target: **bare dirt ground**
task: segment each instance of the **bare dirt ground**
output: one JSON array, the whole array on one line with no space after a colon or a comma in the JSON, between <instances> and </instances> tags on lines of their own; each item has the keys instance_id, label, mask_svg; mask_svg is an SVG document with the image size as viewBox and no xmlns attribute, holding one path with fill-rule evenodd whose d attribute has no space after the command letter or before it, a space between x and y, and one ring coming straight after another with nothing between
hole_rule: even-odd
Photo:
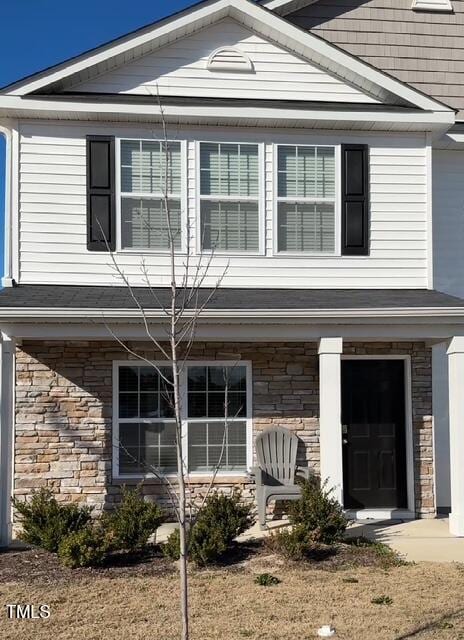
<instances>
[{"instance_id":1,"label":"bare dirt ground","mask_svg":"<svg viewBox=\"0 0 464 640\"><path fill-rule=\"evenodd\" d=\"M369 551L354 559L343 550L337 559L327 557L308 563L290 563L264 550L246 552L238 564L213 569L191 570L191 640L238 640L245 638L264 640L306 640L316 637L316 630L323 624L333 624L337 631L336 638L348 640L453 640L464 639L464 566L455 564L421 563L414 565L396 566L373 560ZM61 568L54 556L40 551L31 550L0 554L0 639L5 640L178 640L178 585L176 567L155 554L136 564L127 559L99 569L70 570ZM5 604L50 604L51 615L48 620L8 620ZM266 587L255 584L256 575L267 571L281 580L279 584Z\"/></svg>"}]
</instances>

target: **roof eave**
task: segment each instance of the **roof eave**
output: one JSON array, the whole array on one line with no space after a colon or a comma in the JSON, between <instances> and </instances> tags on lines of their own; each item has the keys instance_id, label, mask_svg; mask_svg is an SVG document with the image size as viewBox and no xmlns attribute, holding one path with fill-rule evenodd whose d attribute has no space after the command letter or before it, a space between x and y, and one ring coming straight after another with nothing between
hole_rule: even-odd
<instances>
[{"instance_id":1,"label":"roof eave","mask_svg":"<svg viewBox=\"0 0 464 640\"><path fill-rule=\"evenodd\" d=\"M344 128L342 126L368 128L372 126L378 130L402 130L427 131L443 133L455 123L454 112L447 111L401 110L396 111L374 105L371 110L365 105L357 111L355 104L348 109L342 106L338 109L335 102L332 109L318 108L313 104L300 108L286 107L285 103L277 102L275 106L230 106L214 104L195 104L187 106L182 104L163 104L162 109L166 122L188 124L213 124L236 125L275 126ZM24 98L13 96L0 96L0 118L49 119L110 121L117 120L129 121L133 119L149 122L161 121L162 114L159 104L102 102Z\"/></svg>"}]
</instances>

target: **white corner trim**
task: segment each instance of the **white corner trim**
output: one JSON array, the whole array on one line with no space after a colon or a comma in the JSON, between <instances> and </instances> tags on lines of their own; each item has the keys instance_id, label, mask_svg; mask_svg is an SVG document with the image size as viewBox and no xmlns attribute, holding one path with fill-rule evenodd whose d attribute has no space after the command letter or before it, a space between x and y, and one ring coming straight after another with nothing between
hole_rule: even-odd
<instances>
[{"instance_id":1,"label":"white corner trim","mask_svg":"<svg viewBox=\"0 0 464 640\"><path fill-rule=\"evenodd\" d=\"M411 8L418 11L448 12L453 12L453 8L450 0L413 0Z\"/></svg>"},{"instance_id":2,"label":"white corner trim","mask_svg":"<svg viewBox=\"0 0 464 640\"><path fill-rule=\"evenodd\" d=\"M433 195L432 188L433 182L432 143L433 145L431 133L426 133L426 145L425 149L426 153L426 222L427 244L427 285L428 289L434 289L434 266L433 233Z\"/></svg>"},{"instance_id":3,"label":"white corner trim","mask_svg":"<svg viewBox=\"0 0 464 640\"><path fill-rule=\"evenodd\" d=\"M10 499L12 494L13 478L13 452L14 410L15 340L10 336L1 331L0 338L0 456L0 546L7 546L11 540L11 521L12 511Z\"/></svg>"},{"instance_id":4,"label":"white corner trim","mask_svg":"<svg viewBox=\"0 0 464 640\"><path fill-rule=\"evenodd\" d=\"M218 48L212 52L207 61L206 68L210 71L226 71L248 73L254 71L254 67L252 62L248 55L236 47L224 46Z\"/></svg>"},{"instance_id":5,"label":"white corner trim","mask_svg":"<svg viewBox=\"0 0 464 640\"><path fill-rule=\"evenodd\" d=\"M12 223L12 215L13 187L12 183L13 169L13 144L12 140L13 136L12 128L0 125L0 134L3 134L5 138L5 180L4 203L4 273L2 280L2 286L6 287L13 285L12 268Z\"/></svg>"}]
</instances>

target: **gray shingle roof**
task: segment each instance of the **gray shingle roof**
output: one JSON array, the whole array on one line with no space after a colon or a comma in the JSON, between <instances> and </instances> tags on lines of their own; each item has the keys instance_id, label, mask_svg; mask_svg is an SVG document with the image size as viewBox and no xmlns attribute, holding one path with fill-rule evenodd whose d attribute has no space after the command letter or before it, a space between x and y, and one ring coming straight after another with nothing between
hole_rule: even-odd
<instances>
[{"instance_id":1,"label":"gray shingle roof","mask_svg":"<svg viewBox=\"0 0 464 640\"><path fill-rule=\"evenodd\" d=\"M281 310L350 309L389 308L441 308L464 307L464 300L438 291L410 289L396 290L378 289L275 289L221 288L208 304L208 309L229 309L233 310L248 309L262 310L275 309ZM23 285L0 290L0 308L26 308L87 309L135 309L136 305L126 287L114 286ZM170 293L170 288L157 288L152 291L144 287L137 287L134 291L141 305L147 309L156 309L168 304ZM201 296L207 296L211 290L204 289Z\"/></svg>"}]
</instances>

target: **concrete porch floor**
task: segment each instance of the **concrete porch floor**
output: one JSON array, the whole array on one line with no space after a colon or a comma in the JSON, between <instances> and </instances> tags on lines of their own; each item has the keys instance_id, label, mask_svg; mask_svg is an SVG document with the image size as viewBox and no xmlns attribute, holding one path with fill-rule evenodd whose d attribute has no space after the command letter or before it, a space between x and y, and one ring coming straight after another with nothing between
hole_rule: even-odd
<instances>
[{"instance_id":1,"label":"concrete porch floor","mask_svg":"<svg viewBox=\"0 0 464 640\"><path fill-rule=\"evenodd\" d=\"M356 536L363 536L369 539L387 544L402 555L407 561L460 562L464 563L464 538L459 538L449 535L448 518L429 519L404 521L378 521L374 520L356 521L349 526L349 535ZM262 532L257 523L241 536L238 540L260 539L272 531L286 525L286 520L270 521L268 531ZM176 526L176 523L166 523L157 531L157 541L162 543Z\"/></svg>"}]
</instances>

